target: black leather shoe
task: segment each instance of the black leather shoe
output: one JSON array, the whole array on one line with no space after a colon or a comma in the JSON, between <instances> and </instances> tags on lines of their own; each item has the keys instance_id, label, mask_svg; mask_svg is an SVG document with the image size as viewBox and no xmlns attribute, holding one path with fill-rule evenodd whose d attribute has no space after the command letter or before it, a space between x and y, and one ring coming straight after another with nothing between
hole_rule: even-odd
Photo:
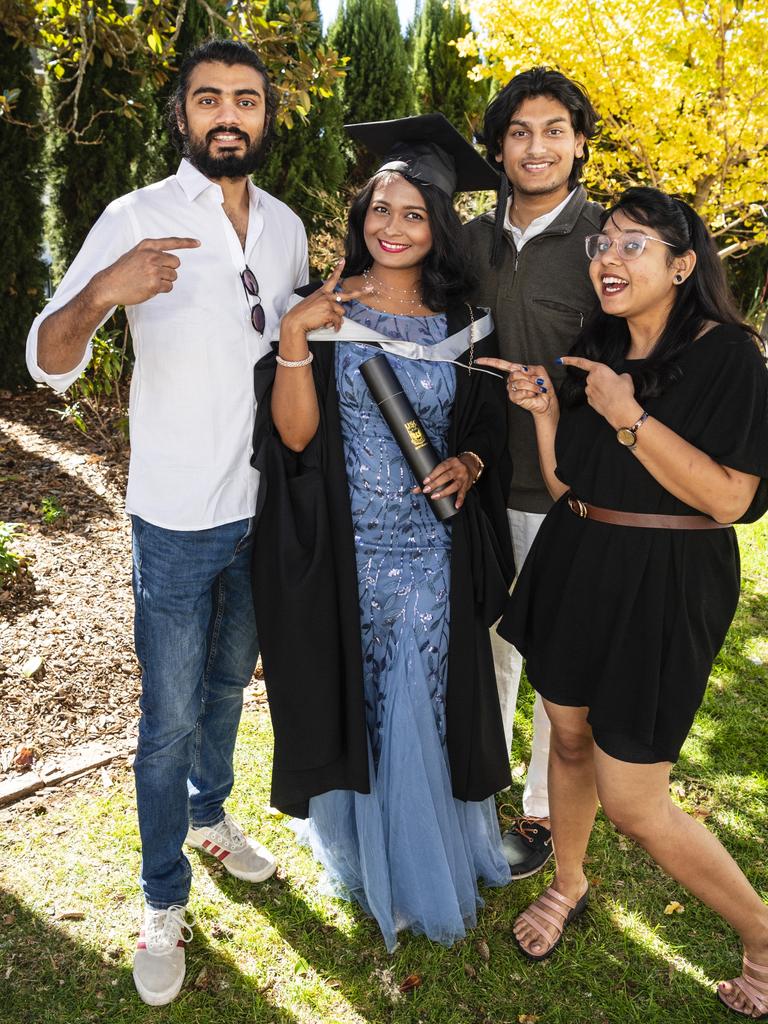
<instances>
[{"instance_id":1,"label":"black leather shoe","mask_svg":"<svg viewBox=\"0 0 768 1024\"><path fill-rule=\"evenodd\" d=\"M515 880L530 877L539 871L553 855L553 850L551 832L538 820L524 817L515 819L513 827L503 833L502 838L504 853L511 870L511 878Z\"/></svg>"}]
</instances>

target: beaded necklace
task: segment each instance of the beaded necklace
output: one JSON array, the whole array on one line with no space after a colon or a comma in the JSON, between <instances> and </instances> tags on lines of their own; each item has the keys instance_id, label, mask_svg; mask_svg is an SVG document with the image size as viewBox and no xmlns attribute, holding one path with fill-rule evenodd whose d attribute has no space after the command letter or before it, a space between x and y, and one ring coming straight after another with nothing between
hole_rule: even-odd
<instances>
[{"instance_id":1,"label":"beaded necklace","mask_svg":"<svg viewBox=\"0 0 768 1024\"><path fill-rule=\"evenodd\" d=\"M364 281L363 292L368 295L383 298L390 302L395 302L407 307L414 316L417 309L424 307L420 284L410 289L398 289L386 284L366 269L361 273Z\"/></svg>"}]
</instances>

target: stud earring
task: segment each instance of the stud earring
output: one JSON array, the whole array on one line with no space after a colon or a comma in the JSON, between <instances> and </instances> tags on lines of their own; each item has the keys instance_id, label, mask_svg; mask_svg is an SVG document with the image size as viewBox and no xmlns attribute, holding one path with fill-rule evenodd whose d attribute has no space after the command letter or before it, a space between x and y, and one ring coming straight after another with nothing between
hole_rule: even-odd
<instances>
[{"instance_id":1,"label":"stud earring","mask_svg":"<svg viewBox=\"0 0 768 1024\"><path fill-rule=\"evenodd\" d=\"M684 279L682 274L678 273L679 274L675 274L673 279L674 283L678 284L682 283Z\"/></svg>"}]
</instances>

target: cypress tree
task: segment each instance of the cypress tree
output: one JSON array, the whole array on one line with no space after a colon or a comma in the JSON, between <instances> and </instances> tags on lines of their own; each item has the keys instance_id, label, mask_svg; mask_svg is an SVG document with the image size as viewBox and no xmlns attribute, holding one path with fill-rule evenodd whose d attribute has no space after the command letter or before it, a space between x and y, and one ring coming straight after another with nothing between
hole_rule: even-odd
<instances>
[{"instance_id":1,"label":"cypress tree","mask_svg":"<svg viewBox=\"0 0 768 1024\"><path fill-rule=\"evenodd\" d=\"M395 0L342 0L336 20L329 30L329 43L342 55L350 58L339 89L345 122L364 122L398 118L413 113L413 95L410 69ZM366 154L359 154L355 177L365 177L372 169L375 161Z\"/></svg>"},{"instance_id":2,"label":"cypress tree","mask_svg":"<svg viewBox=\"0 0 768 1024\"><path fill-rule=\"evenodd\" d=\"M466 77L474 63L474 59L460 56L456 47L448 44L466 34L470 29L468 20L457 0L424 0L417 13L413 34L413 50L412 65L417 104L422 112L440 111L466 136L471 137L472 133L470 126L476 119L481 107L479 88Z\"/></svg>"},{"instance_id":3,"label":"cypress tree","mask_svg":"<svg viewBox=\"0 0 768 1024\"><path fill-rule=\"evenodd\" d=\"M59 279L77 252L94 221L112 200L132 190L143 175L152 139L156 132L156 112L151 91L142 82L141 76L96 47L93 52L93 60L86 70L79 98L79 137L64 128L72 105L59 106L71 96L73 83L53 80L50 84L51 104L58 112L59 128L51 133L48 151L50 203L47 232L53 255L55 279ZM131 102L121 110L115 111L120 101L110 97L124 97Z\"/></svg>"},{"instance_id":4,"label":"cypress tree","mask_svg":"<svg viewBox=\"0 0 768 1024\"><path fill-rule=\"evenodd\" d=\"M33 318L43 306L46 269L40 258L43 232L43 138L41 130L10 123L7 118L0 116L0 201L3 235L0 251L0 387L14 389L31 386L24 359L26 336ZM3 86L19 92L12 110L12 119L29 124L38 123L41 102L40 89L35 79L29 49L17 43L0 27L0 66L3 70Z\"/></svg>"},{"instance_id":5,"label":"cypress tree","mask_svg":"<svg viewBox=\"0 0 768 1024\"><path fill-rule=\"evenodd\" d=\"M346 161L344 153L347 145L343 127L342 109L338 95L325 98L313 96L311 108L304 124L295 119L291 128L284 125L276 127L267 161L255 176L258 184L282 200L301 216L309 233L323 226L323 212L322 193L335 193L344 181L346 174ZM316 23L309 23L305 29L307 44L313 48L322 41L322 28L317 0L313 0L313 6L318 15ZM272 0L264 15L269 18L275 18L285 11L285 4L279 0Z\"/></svg>"}]
</instances>

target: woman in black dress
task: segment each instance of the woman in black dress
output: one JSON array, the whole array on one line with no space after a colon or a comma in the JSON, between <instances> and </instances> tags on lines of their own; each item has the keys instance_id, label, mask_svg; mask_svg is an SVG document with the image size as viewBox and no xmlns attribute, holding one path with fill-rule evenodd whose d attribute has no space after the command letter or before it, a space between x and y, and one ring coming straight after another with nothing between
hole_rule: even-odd
<instances>
[{"instance_id":1,"label":"woman in black dress","mask_svg":"<svg viewBox=\"0 0 768 1024\"><path fill-rule=\"evenodd\" d=\"M718 987L718 996L730 1009L752 1019L768 1016L768 909L716 837L669 800L669 775L701 701L711 667L735 612L739 591L739 554L732 522L752 522L768 509L768 377L759 339L739 318L712 240L698 215L683 203L651 188L632 188L605 215L601 234L586 239L592 280L603 307L562 362L570 368L558 399L544 368L483 360L508 372L509 400L533 413L543 475L556 502L537 536L498 631L526 656L528 677L543 698L553 728L548 787L557 869L553 885L516 920L514 932L521 951L534 961L547 957L559 943L565 926L587 906L587 883L582 867L598 801L617 828L640 843L668 873L726 919L739 932L745 952L742 976Z\"/></svg>"}]
</instances>

